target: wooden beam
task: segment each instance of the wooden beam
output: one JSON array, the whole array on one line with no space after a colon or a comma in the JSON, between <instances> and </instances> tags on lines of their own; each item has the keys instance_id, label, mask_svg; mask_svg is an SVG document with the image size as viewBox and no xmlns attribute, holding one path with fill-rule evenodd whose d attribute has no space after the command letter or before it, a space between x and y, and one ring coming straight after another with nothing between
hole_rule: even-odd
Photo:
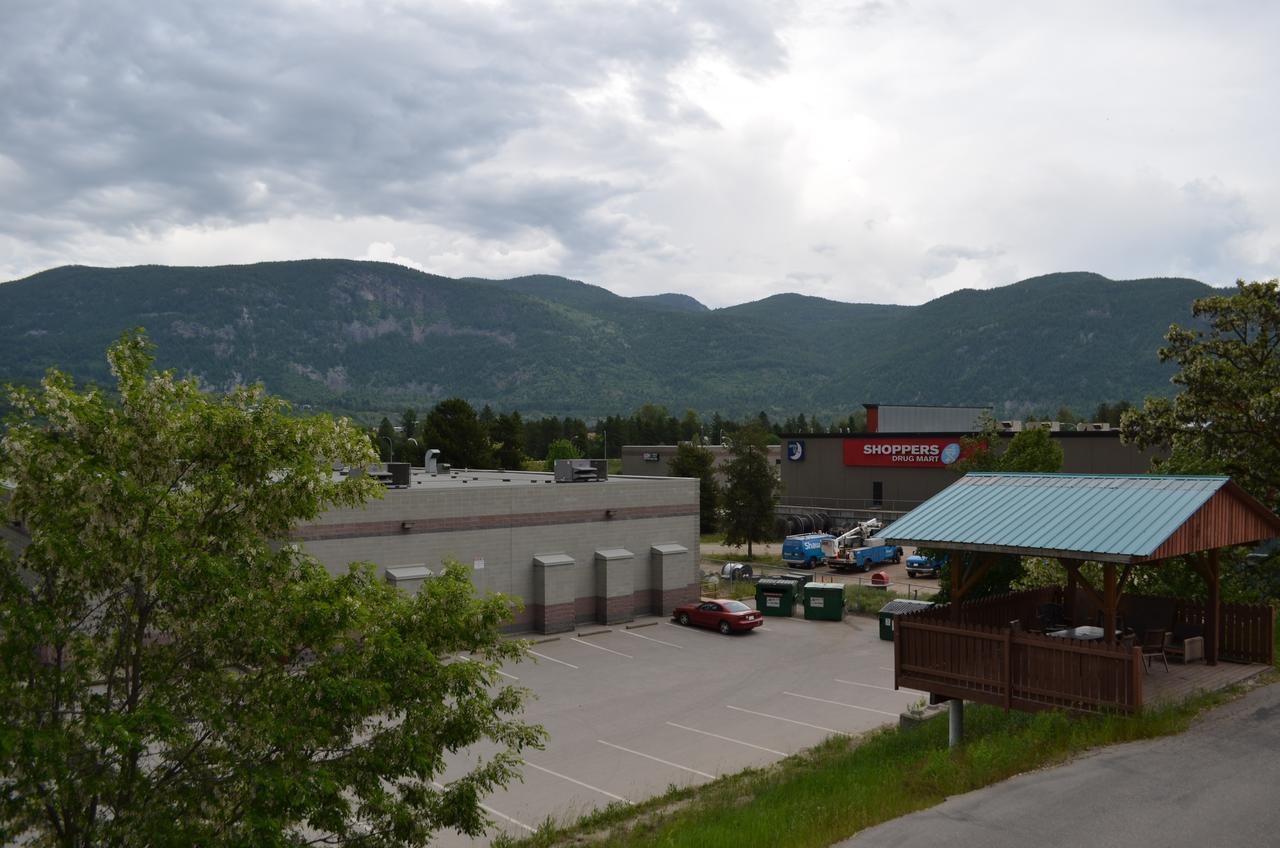
<instances>
[{"instance_id":1,"label":"wooden beam","mask_svg":"<svg viewBox=\"0 0 1280 848\"><path fill-rule=\"evenodd\" d=\"M961 591L962 596L967 595L987 573L995 562L995 557L987 557L977 562L971 572L965 579Z\"/></svg>"},{"instance_id":2,"label":"wooden beam","mask_svg":"<svg viewBox=\"0 0 1280 848\"><path fill-rule=\"evenodd\" d=\"M1067 581L1064 593L1064 605L1066 609L1066 618L1074 625L1079 625L1080 621L1076 621L1078 572L1078 564L1073 560L1064 560L1060 559L1059 564L1067 571ZM1068 567L1067 562L1073 563L1075 567Z\"/></svg>"},{"instance_id":3,"label":"wooden beam","mask_svg":"<svg viewBox=\"0 0 1280 848\"><path fill-rule=\"evenodd\" d=\"M952 551L949 557L950 569L950 620L954 623L959 623L961 619L960 601L963 595L961 588L962 571L964 566L963 559L959 551Z\"/></svg>"},{"instance_id":4,"label":"wooden beam","mask_svg":"<svg viewBox=\"0 0 1280 848\"><path fill-rule=\"evenodd\" d=\"M1079 587L1085 590L1088 595L1097 603L1099 607L1104 606L1104 600L1102 596L1089 582L1080 572L1079 568L1082 562L1077 560L1068 560L1064 559L1059 561L1067 569L1070 574L1074 575Z\"/></svg>"},{"instance_id":5,"label":"wooden beam","mask_svg":"<svg viewBox=\"0 0 1280 848\"><path fill-rule=\"evenodd\" d=\"M1115 644L1116 613L1118 594L1117 592L1116 567L1114 563L1103 563L1104 577L1103 618L1104 643L1110 645Z\"/></svg>"},{"instance_id":6,"label":"wooden beam","mask_svg":"<svg viewBox=\"0 0 1280 848\"><path fill-rule=\"evenodd\" d=\"M1123 595L1127 583L1133 570L1133 564L1125 564L1121 573L1117 589L1118 596Z\"/></svg>"},{"instance_id":7,"label":"wooden beam","mask_svg":"<svg viewBox=\"0 0 1280 848\"><path fill-rule=\"evenodd\" d=\"M1209 593L1206 613L1205 652L1205 661L1207 665L1214 666L1218 664L1221 621L1220 585L1220 566L1217 548L1209 550L1206 572L1207 571Z\"/></svg>"}]
</instances>

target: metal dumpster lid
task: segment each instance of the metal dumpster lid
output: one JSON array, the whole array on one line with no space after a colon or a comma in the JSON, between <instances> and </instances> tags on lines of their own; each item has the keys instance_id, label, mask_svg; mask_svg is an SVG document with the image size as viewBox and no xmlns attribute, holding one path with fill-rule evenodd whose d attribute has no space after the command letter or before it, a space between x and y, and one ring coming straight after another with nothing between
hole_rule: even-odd
<instances>
[{"instance_id":1,"label":"metal dumpster lid","mask_svg":"<svg viewBox=\"0 0 1280 848\"><path fill-rule=\"evenodd\" d=\"M809 590L809 589L829 591L833 592L837 591L843 594L844 590L844 584L840 583L814 582L809 582L804 585L804 589Z\"/></svg>"},{"instance_id":2,"label":"metal dumpster lid","mask_svg":"<svg viewBox=\"0 0 1280 848\"><path fill-rule=\"evenodd\" d=\"M792 589L795 585L795 581L786 578L770 577L760 579L756 584L758 588Z\"/></svg>"},{"instance_id":3,"label":"metal dumpster lid","mask_svg":"<svg viewBox=\"0 0 1280 848\"><path fill-rule=\"evenodd\" d=\"M917 611L921 609L931 607L935 604L931 602L901 599L897 599L889 602L880 609L880 613L904 613Z\"/></svg>"}]
</instances>

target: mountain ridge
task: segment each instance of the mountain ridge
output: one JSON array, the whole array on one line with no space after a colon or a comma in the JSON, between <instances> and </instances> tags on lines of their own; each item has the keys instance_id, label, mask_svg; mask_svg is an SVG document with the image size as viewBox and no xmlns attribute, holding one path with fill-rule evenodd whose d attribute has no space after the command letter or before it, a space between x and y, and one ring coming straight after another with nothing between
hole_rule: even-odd
<instances>
[{"instance_id":1,"label":"mountain ridge","mask_svg":"<svg viewBox=\"0 0 1280 848\"><path fill-rule=\"evenodd\" d=\"M790 292L714 310L679 292L627 298L590 283L549 275L528 275L505 280L434 275L390 263L320 259L226 266L59 267L0 285L0 380L30 382L55 365L82 379L108 382L102 351L121 332L142 325L156 344L158 365L193 374L215 389L253 380L298 403L366 416L413 406L422 410L448 395L523 413L592 416L630 411L646 401L728 415L809 413L842 416L865 402L996 403L1001 417L1071 406L1084 413L1097 404L1169 392L1170 369L1155 357L1169 323L1191 324L1190 302L1216 290L1186 278L1117 281L1085 271L1048 274L993 289L957 291L917 306L845 303Z\"/></svg>"}]
</instances>

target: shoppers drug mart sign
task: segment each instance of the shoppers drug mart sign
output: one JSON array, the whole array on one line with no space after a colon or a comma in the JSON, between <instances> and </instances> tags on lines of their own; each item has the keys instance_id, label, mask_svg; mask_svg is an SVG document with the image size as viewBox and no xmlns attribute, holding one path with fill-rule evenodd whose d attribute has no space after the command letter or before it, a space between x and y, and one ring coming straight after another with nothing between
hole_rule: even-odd
<instances>
[{"instance_id":1,"label":"shoppers drug mart sign","mask_svg":"<svg viewBox=\"0 0 1280 848\"><path fill-rule=\"evenodd\" d=\"M907 437L897 438L852 438L844 440L843 453L845 466L945 467L959 460L963 454L958 438Z\"/></svg>"}]
</instances>

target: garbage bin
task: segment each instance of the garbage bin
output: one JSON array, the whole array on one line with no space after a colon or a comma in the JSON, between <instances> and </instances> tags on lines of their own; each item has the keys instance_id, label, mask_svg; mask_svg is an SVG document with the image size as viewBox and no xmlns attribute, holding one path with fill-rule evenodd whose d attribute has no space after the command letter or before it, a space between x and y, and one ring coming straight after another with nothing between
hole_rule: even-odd
<instances>
[{"instance_id":1,"label":"garbage bin","mask_svg":"<svg viewBox=\"0 0 1280 848\"><path fill-rule=\"evenodd\" d=\"M889 602L879 611L880 639L884 641L893 641L894 635L894 618L902 614L933 606L931 602L908 600L895 600Z\"/></svg>"},{"instance_id":2,"label":"garbage bin","mask_svg":"<svg viewBox=\"0 0 1280 848\"><path fill-rule=\"evenodd\" d=\"M793 611L796 598L795 583L789 579L763 578L756 583L756 608L762 615L769 616L789 617L793 615Z\"/></svg>"},{"instance_id":3,"label":"garbage bin","mask_svg":"<svg viewBox=\"0 0 1280 848\"><path fill-rule=\"evenodd\" d=\"M871 588L887 589L890 581L887 573L883 571L877 571L871 575L870 584Z\"/></svg>"},{"instance_id":4,"label":"garbage bin","mask_svg":"<svg viewBox=\"0 0 1280 848\"><path fill-rule=\"evenodd\" d=\"M809 582L803 588L803 596L804 618L808 620L824 620L841 621L844 613L844 585L840 583L827 583Z\"/></svg>"}]
</instances>

